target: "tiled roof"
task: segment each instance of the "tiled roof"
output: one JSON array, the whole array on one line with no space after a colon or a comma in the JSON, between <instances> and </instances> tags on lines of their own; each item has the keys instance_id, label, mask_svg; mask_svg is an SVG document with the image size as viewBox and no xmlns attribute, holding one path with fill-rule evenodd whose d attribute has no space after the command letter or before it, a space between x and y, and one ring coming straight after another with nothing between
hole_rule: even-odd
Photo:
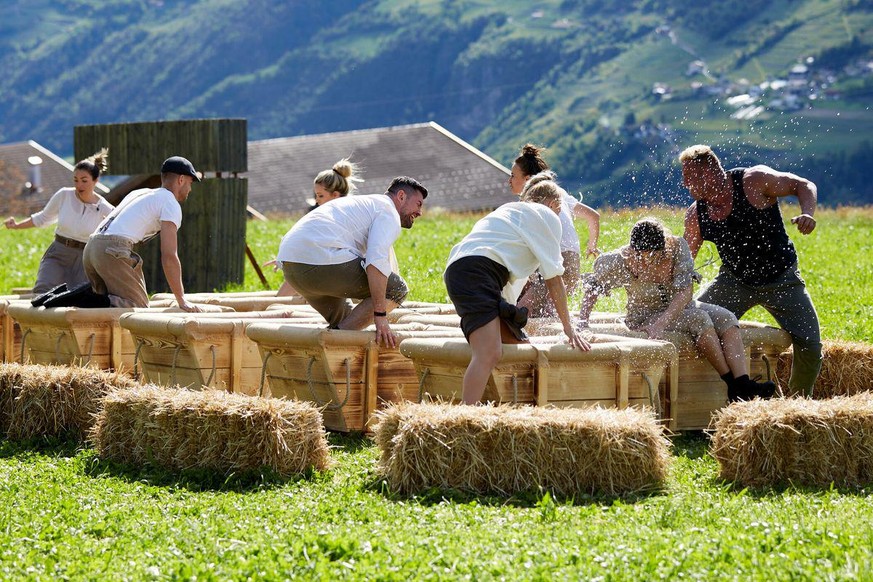
<instances>
[{"instance_id":1,"label":"tiled roof","mask_svg":"<svg viewBox=\"0 0 873 582\"><path fill-rule=\"evenodd\" d=\"M470 211L492 209L514 199L508 187L509 170L434 122L413 125L254 141L248 142L248 204L260 213L298 213L308 208L307 200L313 197L312 190L313 180L320 171L331 168L336 161L347 156L363 167L362 176L366 181L358 184L357 194L383 193L395 175L408 175L422 182L430 190L425 207L439 207L454 211Z\"/></svg>"},{"instance_id":2,"label":"tiled roof","mask_svg":"<svg viewBox=\"0 0 873 582\"><path fill-rule=\"evenodd\" d=\"M74 167L69 163L34 141L0 145L0 216L14 215L24 217L42 209L51 196L60 188L72 186L72 175ZM37 155L41 160L39 167L41 188L37 190L28 189L25 183L31 180L31 165L27 159ZM105 196L108 190L103 184L98 182L98 191Z\"/></svg>"}]
</instances>

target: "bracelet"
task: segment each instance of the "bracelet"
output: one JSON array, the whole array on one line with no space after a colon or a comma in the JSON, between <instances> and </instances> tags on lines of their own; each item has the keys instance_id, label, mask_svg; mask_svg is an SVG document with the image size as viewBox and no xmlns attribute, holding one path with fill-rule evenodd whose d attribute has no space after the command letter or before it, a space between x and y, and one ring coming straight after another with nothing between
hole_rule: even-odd
<instances>
[{"instance_id":1,"label":"bracelet","mask_svg":"<svg viewBox=\"0 0 873 582\"><path fill-rule=\"evenodd\" d=\"M374 317L387 317L387 312L383 311L374 311L373 313Z\"/></svg>"}]
</instances>

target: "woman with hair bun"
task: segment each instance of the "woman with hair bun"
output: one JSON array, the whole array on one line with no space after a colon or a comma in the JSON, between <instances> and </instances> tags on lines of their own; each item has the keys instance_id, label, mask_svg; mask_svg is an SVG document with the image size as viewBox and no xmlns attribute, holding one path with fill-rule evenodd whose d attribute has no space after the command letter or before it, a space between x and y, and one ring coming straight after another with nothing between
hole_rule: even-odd
<instances>
[{"instance_id":1,"label":"woman with hair bun","mask_svg":"<svg viewBox=\"0 0 873 582\"><path fill-rule=\"evenodd\" d=\"M363 182L363 179L356 177L361 170L360 166L346 157L333 164L332 168L321 171L315 178L313 182L313 190L314 198L309 201L311 205L310 210L338 198L350 195L357 189L357 182ZM286 281L283 282L276 296L288 296L296 294L296 290ZM264 266L274 266L275 270L279 268L276 260L266 262Z\"/></svg>"},{"instance_id":2,"label":"woman with hair bun","mask_svg":"<svg viewBox=\"0 0 873 582\"><path fill-rule=\"evenodd\" d=\"M101 174L107 171L108 150L105 148L75 165L73 175L73 187L60 188L50 199L43 210L20 222L9 216L4 223L7 229L25 229L57 223L54 240L46 251L41 260L33 293L42 294L63 284L70 289L88 281L82 264L83 250L91 234L114 207L94 190Z\"/></svg>"},{"instance_id":3,"label":"woman with hair bun","mask_svg":"<svg viewBox=\"0 0 873 582\"><path fill-rule=\"evenodd\" d=\"M527 321L528 310L506 301L515 281L524 281L538 268L545 279L545 284L570 345L584 351L591 348L572 325L567 304L567 297L562 275L564 271L560 249L560 230L561 188L553 181L551 173L543 172L529 179L522 190L519 202L505 204L478 221L468 235L451 250L444 278L449 297L461 319L461 328L472 349L472 357L463 380L463 401L469 405L481 401L489 375L502 356L502 343L526 343L527 337L522 329Z\"/></svg>"},{"instance_id":4,"label":"woman with hair bun","mask_svg":"<svg viewBox=\"0 0 873 582\"><path fill-rule=\"evenodd\" d=\"M586 251L586 256L595 256L600 253L597 248L600 216L598 212L570 195L561 188L561 207L559 215L561 223L561 253L565 270L563 278L568 295L572 295L578 287L580 279L581 246L574 224L574 218L583 218L588 226L589 235ZM509 185L512 192L517 195L521 193L527 180L532 176L550 169L542 154L544 149L529 143L524 146L512 165ZM555 307L550 301L542 277L536 272L519 297L519 305L528 307L533 317L555 316Z\"/></svg>"}]
</instances>

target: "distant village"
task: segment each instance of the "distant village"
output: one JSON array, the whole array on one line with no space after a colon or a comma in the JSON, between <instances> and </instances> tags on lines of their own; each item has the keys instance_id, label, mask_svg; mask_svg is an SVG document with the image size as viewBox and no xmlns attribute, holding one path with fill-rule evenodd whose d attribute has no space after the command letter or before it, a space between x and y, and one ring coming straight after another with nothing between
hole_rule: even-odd
<instances>
[{"instance_id":1,"label":"distant village","mask_svg":"<svg viewBox=\"0 0 873 582\"><path fill-rule=\"evenodd\" d=\"M662 101L674 98L708 98L722 101L731 109L730 118L738 120L752 120L766 111L781 111L790 112L812 107L816 101L842 99L841 92L833 87L836 83L847 79L873 76L873 59L867 58L858 59L837 70L816 66L814 57L807 57L790 68L786 77L771 78L757 85L744 78L733 80L723 76L717 77L712 74L705 61L696 58L687 63L685 74L691 80L686 88L676 89L665 83L654 82L651 92L653 96ZM657 28L655 33L669 37L676 43L675 36L667 25Z\"/></svg>"}]
</instances>

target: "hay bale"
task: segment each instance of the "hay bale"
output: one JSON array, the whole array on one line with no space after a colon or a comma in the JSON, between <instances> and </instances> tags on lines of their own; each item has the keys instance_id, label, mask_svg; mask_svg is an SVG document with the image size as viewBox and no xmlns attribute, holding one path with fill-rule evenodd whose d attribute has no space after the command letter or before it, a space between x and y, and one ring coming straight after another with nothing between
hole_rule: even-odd
<instances>
[{"instance_id":1,"label":"hay bale","mask_svg":"<svg viewBox=\"0 0 873 582\"><path fill-rule=\"evenodd\" d=\"M795 398L739 402L719 411L714 419L712 453L720 465L720 477L740 485L756 487L779 485L790 483L826 487L832 483L842 487L863 487L873 482L873 393L864 392L856 395L822 400Z\"/></svg>"},{"instance_id":2,"label":"hay bale","mask_svg":"<svg viewBox=\"0 0 873 582\"><path fill-rule=\"evenodd\" d=\"M465 490L477 493L511 494L544 489L563 498L598 493L617 495L660 489L663 485L670 462L669 443L662 427L651 413L633 409L560 409L529 407L483 407L401 403L379 412L374 437L382 453L378 469L393 491L410 494L432 488Z\"/></svg>"},{"instance_id":3,"label":"hay bale","mask_svg":"<svg viewBox=\"0 0 873 582\"><path fill-rule=\"evenodd\" d=\"M105 395L116 388L136 386L134 381L122 375L88 368L65 366L2 364L0 368L0 427L10 439L20 440L44 436L70 435L79 438L84 438L90 430Z\"/></svg>"},{"instance_id":4,"label":"hay bale","mask_svg":"<svg viewBox=\"0 0 873 582\"><path fill-rule=\"evenodd\" d=\"M91 439L100 457L128 464L152 464L173 470L208 469L225 473L269 467L280 475L293 475L312 469L323 470L329 467L328 445L320 411L306 403L266 398L256 398L215 391L192 391L149 386L111 392L104 400L104 406L91 433Z\"/></svg>"},{"instance_id":5,"label":"hay bale","mask_svg":"<svg viewBox=\"0 0 873 582\"><path fill-rule=\"evenodd\" d=\"M860 342L853 342L837 340L824 340L823 345L823 359L822 368L813 389L813 398L823 399L841 395L853 395L864 391L873 390L873 345ZM781 387L787 391L793 357L793 352L787 351L780 356L777 368L777 376Z\"/></svg>"}]
</instances>

